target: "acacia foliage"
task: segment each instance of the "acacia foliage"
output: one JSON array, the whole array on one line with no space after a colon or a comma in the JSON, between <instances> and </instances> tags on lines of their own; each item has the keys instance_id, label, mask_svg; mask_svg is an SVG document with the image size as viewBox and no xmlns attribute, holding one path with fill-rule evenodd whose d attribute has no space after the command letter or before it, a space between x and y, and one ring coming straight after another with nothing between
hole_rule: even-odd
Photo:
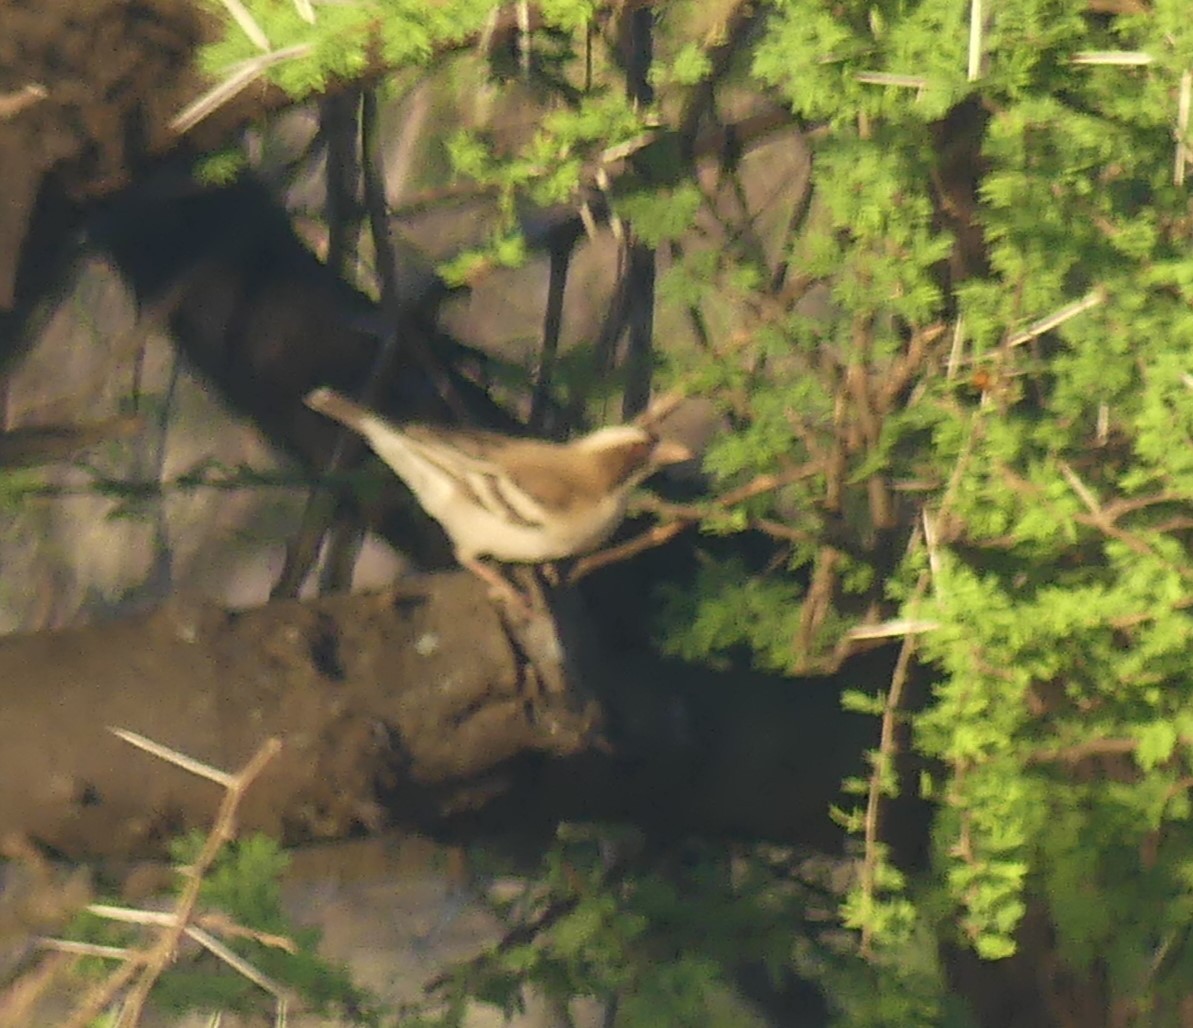
<instances>
[{"instance_id":1,"label":"acacia foliage","mask_svg":"<svg viewBox=\"0 0 1193 1028\"><path fill-rule=\"evenodd\" d=\"M707 558L696 587L667 594L662 618L667 646L688 658L715 658L745 645L766 666L796 672L828 663L848 628L867 618L899 616L929 629L906 643L936 674L926 707L900 715L934 769L920 784L938 800L934 874L911 888L884 860L869 814L892 788L889 751L873 754L874 780L855 783L859 805L838 815L866 839L866 870L844 913L875 951L898 947L927 923L993 959L1009 954L1028 899L1047 903L1063 958L1076 972L1105 973L1112 996L1154 1017L1193 961L1185 926L1193 910L1190 810L1193 685L1189 672L1193 466L1193 278L1189 184L1180 150L1193 48L1187 0L1089 7L1080 0L999 0L976 31L958 0L786 0L741 4L655 3L654 104L629 102L616 59L591 61L589 30L613 16L594 3L558 0L537 7L538 84L550 111L526 145L504 151L479 132L455 135L450 148L458 171L494 189L493 247L455 270L518 259L518 202L575 203L590 192L605 154L636 151L608 198L625 226L669 258L658 307L705 329L660 357L660 376L712 399L731 427L711 444L704 463L722 494L771 474L778 485L704 508L705 532L762 534L774 545L769 561ZM724 214L690 147L640 146L679 136L697 98L712 110L729 94L782 102L813 144L812 202L791 223L776 261L740 223L713 237L707 226ZM377 53L395 65L434 61L483 29L496 5L478 0L319 6L316 26L299 23L288 0L249 3L271 34L275 17L315 44L315 58L282 66L280 81L297 92L362 70ZM875 683L845 700L891 719L899 698L891 683ZM227 62L241 43L232 38L210 59ZM1091 63L1091 52L1137 55Z\"/></svg>"}]
</instances>

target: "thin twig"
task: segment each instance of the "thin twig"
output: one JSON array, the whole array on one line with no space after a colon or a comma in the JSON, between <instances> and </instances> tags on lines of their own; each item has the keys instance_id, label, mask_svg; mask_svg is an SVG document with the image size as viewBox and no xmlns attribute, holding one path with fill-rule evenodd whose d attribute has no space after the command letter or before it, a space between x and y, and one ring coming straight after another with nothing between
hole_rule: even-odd
<instances>
[{"instance_id":1,"label":"thin twig","mask_svg":"<svg viewBox=\"0 0 1193 1028\"><path fill-rule=\"evenodd\" d=\"M232 68L228 77L193 102L176 115L168 125L171 130L181 135L228 102L260 77L268 68L285 61L301 58L313 52L313 46L309 44L300 44L267 53L239 63Z\"/></svg>"},{"instance_id":2,"label":"thin twig","mask_svg":"<svg viewBox=\"0 0 1193 1028\"><path fill-rule=\"evenodd\" d=\"M1031 341L1048 331L1084 312L1105 302L1107 297L1104 289L1099 286L1077 301L1066 306L1029 326L1026 330L1010 338L1007 342L1007 347L1015 347Z\"/></svg>"},{"instance_id":3,"label":"thin twig","mask_svg":"<svg viewBox=\"0 0 1193 1028\"><path fill-rule=\"evenodd\" d=\"M236 814L243 795L282 747L279 739L271 738L266 740L240 771L231 776L213 826L197 859L187 870L187 880L173 909L153 944L144 950L133 951L122 965L105 980L90 991L72 1013L64 1028L83 1028L99 1015L126 986L133 985L117 1022L117 1028L130 1028L138 1022L149 992L161 974L174 958L180 941L192 919L204 876L226 842L233 837ZM135 734L113 729L124 738Z\"/></svg>"},{"instance_id":4,"label":"thin twig","mask_svg":"<svg viewBox=\"0 0 1193 1028\"><path fill-rule=\"evenodd\" d=\"M1133 51L1084 51L1074 54L1070 59L1070 63L1080 65L1133 66L1145 66L1151 64L1155 58L1146 52Z\"/></svg>"},{"instance_id":5,"label":"thin twig","mask_svg":"<svg viewBox=\"0 0 1193 1028\"><path fill-rule=\"evenodd\" d=\"M862 890L872 901L877 884L876 880L879 857L879 835L882 801L889 776L895 774L894 761L897 751L895 731L911 664L917 645L917 635L905 635L892 675L883 710L879 745L874 757L873 768L870 776L864 825L864 853L860 877ZM926 592L932 577L926 570L920 575L907 607L914 609ZM860 949L863 956L869 956L872 942L873 921L868 919L861 928Z\"/></svg>"},{"instance_id":6,"label":"thin twig","mask_svg":"<svg viewBox=\"0 0 1193 1028\"><path fill-rule=\"evenodd\" d=\"M639 501L638 509L668 519L632 539L589 555L578 561L567 576L567 583L572 584L599 568L625 559L645 550L664 544L694 522L701 520L720 510L725 510L755 496L769 492L818 473L821 469L820 462L809 462L785 472L757 476L748 483L717 498L707 505L687 504L674 504L651 497ZM807 536L773 522L758 520L751 525L777 538L794 539L805 541ZM660 403L672 394L665 394Z\"/></svg>"},{"instance_id":7,"label":"thin twig","mask_svg":"<svg viewBox=\"0 0 1193 1028\"><path fill-rule=\"evenodd\" d=\"M128 959L134 951L126 947L111 946L47 937L42 937L35 940L39 947L63 953L78 955L120 960Z\"/></svg>"},{"instance_id":8,"label":"thin twig","mask_svg":"<svg viewBox=\"0 0 1193 1028\"><path fill-rule=\"evenodd\" d=\"M178 944L192 917L205 875L226 843L234 837L236 814L244 794L268 764L281 750L281 739L271 738L265 741L227 787L212 829L198 857L187 871L187 881L174 908L175 921L162 932L148 954L143 971L127 999L116 1028L129 1028L137 1023L150 991L160 975L174 958Z\"/></svg>"},{"instance_id":9,"label":"thin twig","mask_svg":"<svg viewBox=\"0 0 1193 1028\"><path fill-rule=\"evenodd\" d=\"M598 161L603 165L611 164L628 157L649 145L659 138L660 134L659 130L649 130L633 138L606 148L598 156Z\"/></svg>"},{"instance_id":10,"label":"thin twig","mask_svg":"<svg viewBox=\"0 0 1193 1028\"><path fill-rule=\"evenodd\" d=\"M971 0L969 27L969 38L967 72L967 80L971 82L977 81L981 72L981 63L983 44L983 15L982 0Z\"/></svg>"},{"instance_id":11,"label":"thin twig","mask_svg":"<svg viewBox=\"0 0 1193 1028\"><path fill-rule=\"evenodd\" d=\"M277 1002L288 1005L297 999L291 991L262 972L248 961L241 957L213 936L194 924L185 927L186 934L243 976L273 996Z\"/></svg>"},{"instance_id":12,"label":"thin twig","mask_svg":"<svg viewBox=\"0 0 1193 1028\"><path fill-rule=\"evenodd\" d=\"M726 510L750 499L816 475L824 468L821 462L811 460L788 470L769 475L757 475L745 484L730 490L706 504L686 503L668 503L653 497L644 497L637 507L668 519L632 539L584 557L575 563L568 576L568 584L577 582L597 569L662 545L672 539L695 521L701 521L719 510ZM661 420L683 398L679 392L667 392L638 417L638 422ZM777 538L791 538L790 534L779 531L784 527L767 520L753 526ZM805 534L798 533L798 541L805 541Z\"/></svg>"},{"instance_id":13,"label":"thin twig","mask_svg":"<svg viewBox=\"0 0 1193 1028\"><path fill-rule=\"evenodd\" d=\"M1059 459L1058 466L1066 480L1091 513L1098 521L1109 525L1109 521L1100 502L1067 462Z\"/></svg>"},{"instance_id":14,"label":"thin twig","mask_svg":"<svg viewBox=\"0 0 1193 1028\"><path fill-rule=\"evenodd\" d=\"M374 248L382 313L388 332L370 370L362 400L366 403L392 366L399 350L398 331L404 316L398 270L394 252L394 242L387 202L387 189L379 107L376 89L363 93L361 113L362 177L364 201ZM469 411L442 362L431 350L421 333L411 332L401 340L455 417L464 425L470 421Z\"/></svg>"},{"instance_id":15,"label":"thin twig","mask_svg":"<svg viewBox=\"0 0 1193 1028\"><path fill-rule=\"evenodd\" d=\"M928 564L933 580L934 587L939 591L941 578L941 565L938 544L937 522L925 507L921 512L922 536L928 559Z\"/></svg>"},{"instance_id":16,"label":"thin twig","mask_svg":"<svg viewBox=\"0 0 1193 1028\"><path fill-rule=\"evenodd\" d=\"M518 31L518 43L519 65L523 78L528 79L530 74L531 54L531 33L530 10L528 0L516 0L516 15Z\"/></svg>"},{"instance_id":17,"label":"thin twig","mask_svg":"<svg viewBox=\"0 0 1193 1028\"><path fill-rule=\"evenodd\" d=\"M207 778L229 789L235 783L235 777L169 747L122 728L109 727L109 731L126 742L198 776Z\"/></svg>"},{"instance_id":18,"label":"thin twig","mask_svg":"<svg viewBox=\"0 0 1193 1028\"><path fill-rule=\"evenodd\" d=\"M676 520L658 524L629 540L620 544L600 550L581 559L571 568L566 580L570 586L597 569L626 559L648 549L654 548L667 542L689 526L690 521Z\"/></svg>"},{"instance_id":19,"label":"thin twig","mask_svg":"<svg viewBox=\"0 0 1193 1028\"><path fill-rule=\"evenodd\" d=\"M19 90L8 93L0 94L0 121L8 120L27 108L39 102L49 96L46 87L38 83L28 83Z\"/></svg>"},{"instance_id":20,"label":"thin twig","mask_svg":"<svg viewBox=\"0 0 1193 1028\"><path fill-rule=\"evenodd\" d=\"M201 915L195 919L195 924L199 927L226 937L250 939L268 947L280 949L289 954L293 955L298 953L298 946L292 939L286 936L265 932L239 924L222 912L212 911Z\"/></svg>"},{"instance_id":21,"label":"thin twig","mask_svg":"<svg viewBox=\"0 0 1193 1028\"><path fill-rule=\"evenodd\" d=\"M964 324L962 315L958 315L954 328L953 337L946 369L946 379L950 381L954 380L961 360L964 338Z\"/></svg>"},{"instance_id":22,"label":"thin twig","mask_svg":"<svg viewBox=\"0 0 1193 1028\"><path fill-rule=\"evenodd\" d=\"M669 390L652 400L645 410L640 413L634 420L634 424L650 429L662 422L684 401L686 395L680 390Z\"/></svg>"},{"instance_id":23,"label":"thin twig","mask_svg":"<svg viewBox=\"0 0 1193 1028\"><path fill-rule=\"evenodd\" d=\"M930 80L922 76L918 76L874 71L857 72L853 77L860 83L904 88L923 89L930 85Z\"/></svg>"},{"instance_id":24,"label":"thin twig","mask_svg":"<svg viewBox=\"0 0 1193 1028\"><path fill-rule=\"evenodd\" d=\"M922 634L934 631L941 627L941 623L937 621L905 618L887 620L877 624L865 624L854 627L845 634L849 640L871 640L885 638L896 638Z\"/></svg>"},{"instance_id":25,"label":"thin twig","mask_svg":"<svg viewBox=\"0 0 1193 1028\"><path fill-rule=\"evenodd\" d=\"M1175 130L1176 144L1174 175L1174 185L1184 186L1187 166L1193 155L1189 142L1190 109L1193 104L1193 70L1186 69L1182 74L1178 96L1178 112Z\"/></svg>"},{"instance_id":26,"label":"thin twig","mask_svg":"<svg viewBox=\"0 0 1193 1028\"><path fill-rule=\"evenodd\" d=\"M722 508L734 506L754 497L773 491L821 473L824 469L822 461L809 461L787 470L773 474L761 474L742 486L723 494L714 500L715 507Z\"/></svg>"},{"instance_id":27,"label":"thin twig","mask_svg":"<svg viewBox=\"0 0 1193 1028\"><path fill-rule=\"evenodd\" d=\"M223 4L233 19L253 44L264 53L272 52L273 47L265 33L240 0L220 0Z\"/></svg>"}]
</instances>

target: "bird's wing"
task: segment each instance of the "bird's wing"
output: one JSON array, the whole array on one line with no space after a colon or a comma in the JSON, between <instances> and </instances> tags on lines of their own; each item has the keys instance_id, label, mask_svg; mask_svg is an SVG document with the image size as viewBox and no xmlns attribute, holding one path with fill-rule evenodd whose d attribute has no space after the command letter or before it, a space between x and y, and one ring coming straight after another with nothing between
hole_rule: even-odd
<instances>
[{"instance_id":1,"label":"bird's wing","mask_svg":"<svg viewBox=\"0 0 1193 1028\"><path fill-rule=\"evenodd\" d=\"M540 526L555 513L549 496L543 496L533 482L527 482L508 465L508 454L524 446L537 446L548 452L552 448L482 432L430 428L425 426L410 426L403 431L406 445L419 459L435 469L438 476L450 483L451 488L494 515L520 526Z\"/></svg>"}]
</instances>

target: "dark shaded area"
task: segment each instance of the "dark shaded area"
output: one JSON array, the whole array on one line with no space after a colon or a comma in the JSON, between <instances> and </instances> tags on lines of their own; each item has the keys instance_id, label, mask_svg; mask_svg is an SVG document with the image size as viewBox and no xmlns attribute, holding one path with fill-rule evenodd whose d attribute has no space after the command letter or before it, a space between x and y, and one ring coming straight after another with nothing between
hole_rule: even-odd
<instances>
[{"instance_id":1,"label":"dark shaded area","mask_svg":"<svg viewBox=\"0 0 1193 1028\"><path fill-rule=\"evenodd\" d=\"M192 68L192 53L211 27L200 5L163 0L96 0L81 5L70 0L10 0L0 6L0 95L35 85L44 90L44 97L0 122L0 299L0 334L10 337L20 317L47 287L64 244L78 224L80 205L131 182L156 155L174 148L181 142L168 127L169 119L204 90L203 82ZM198 149L216 144L246 114L241 106L233 103L189 140Z\"/></svg>"}]
</instances>

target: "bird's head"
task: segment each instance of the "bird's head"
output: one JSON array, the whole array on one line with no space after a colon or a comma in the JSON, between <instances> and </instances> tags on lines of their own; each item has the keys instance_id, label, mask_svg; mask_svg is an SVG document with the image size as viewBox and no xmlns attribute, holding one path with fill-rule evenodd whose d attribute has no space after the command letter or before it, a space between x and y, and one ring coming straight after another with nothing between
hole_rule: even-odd
<instances>
[{"instance_id":1,"label":"bird's head","mask_svg":"<svg viewBox=\"0 0 1193 1028\"><path fill-rule=\"evenodd\" d=\"M607 477L610 488L634 485L648 477L661 467L690 459L693 455L688 448L677 442L661 439L643 426L631 424L601 428L572 444L583 454L589 454Z\"/></svg>"}]
</instances>

